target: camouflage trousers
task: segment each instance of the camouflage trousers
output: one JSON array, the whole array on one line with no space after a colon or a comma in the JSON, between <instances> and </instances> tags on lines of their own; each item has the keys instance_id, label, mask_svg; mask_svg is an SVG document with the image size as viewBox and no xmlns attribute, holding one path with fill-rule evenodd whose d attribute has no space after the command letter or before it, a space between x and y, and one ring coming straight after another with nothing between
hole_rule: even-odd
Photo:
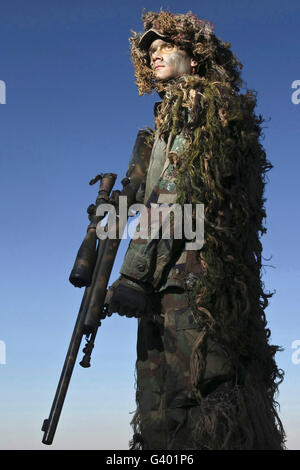
<instances>
[{"instance_id":1,"label":"camouflage trousers","mask_svg":"<svg viewBox=\"0 0 300 470\"><path fill-rule=\"evenodd\" d=\"M154 314L150 317L144 317L139 320L137 349L136 377L137 381L136 388L137 411L135 419L142 444L142 450L150 450L171 449L175 450L196 449L201 445L195 439L195 430L203 412L194 393L191 372L191 356L195 342L201 333L195 321L184 292L166 292L162 295L158 314ZM215 344L207 358L203 383L216 384L224 382L230 371L230 365L224 353Z\"/></svg>"}]
</instances>

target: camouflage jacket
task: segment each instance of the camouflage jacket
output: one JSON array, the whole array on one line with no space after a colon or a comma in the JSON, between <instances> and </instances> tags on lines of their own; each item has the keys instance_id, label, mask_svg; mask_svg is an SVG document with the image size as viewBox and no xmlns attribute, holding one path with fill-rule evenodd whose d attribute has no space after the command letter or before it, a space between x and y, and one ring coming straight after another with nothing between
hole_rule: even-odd
<instances>
[{"instance_id":1,"label":"camouflage jacket","mask_svg":"<svg viewBox=\"0 0 300 470\"><path fill-rule=\"evenodd\" d=\"M170 287L176 287L184 290L193 288L197 279L200 274L199 251L185 249L185 239L174 239L171 225L170 239L152 238L150 231L147 238L132 239L130 243L121 268L120 273L134 280L150 284L157 290L161 291ZM145 153L134 150L126 176L130 177L137 168L143 173L143 180L137 197L139 201L144 203L150 213L152 207L157 207L163 205L172 205L177 199L176 186L176 174L174 166L174 156L180 153L186 141L181 133L167 143L160 137L156 129L150 158L145 158ZM159 228L162 228L160 223Z\"/></svg>"}]
</instances>

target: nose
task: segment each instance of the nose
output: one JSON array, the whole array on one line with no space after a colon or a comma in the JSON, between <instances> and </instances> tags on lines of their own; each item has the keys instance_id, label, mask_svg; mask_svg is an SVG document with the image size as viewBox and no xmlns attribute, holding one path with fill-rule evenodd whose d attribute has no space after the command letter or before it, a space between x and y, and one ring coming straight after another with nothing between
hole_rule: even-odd
<instances>
[{"instance_id":1,"label":"nose","mask_svg":"<svg viewBox=\"0 0 300 470\"><path fill-rule=\"evenodd\" d=\"M156 49L156 50L152 52L151 57L151 62L154 63L157 59L162 60L162 57L160 52L159 49Z\"/></svg>"}]
</instances>

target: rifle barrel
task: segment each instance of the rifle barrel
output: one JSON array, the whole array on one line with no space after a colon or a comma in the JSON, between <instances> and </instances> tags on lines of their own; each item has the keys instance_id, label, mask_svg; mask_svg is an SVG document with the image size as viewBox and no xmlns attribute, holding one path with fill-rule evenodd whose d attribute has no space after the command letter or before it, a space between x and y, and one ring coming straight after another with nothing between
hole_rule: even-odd
<instances>
[{"instance_id":1,"label":"rifle barrel","mask_svg":"<svg viewBox=\"0 0 300 470\"><path fill-rule=\"evenodd\" d=\"M107 242L107 240L101 240L98 244L96 265L94 271L91 285L85 289L75 325L60 377L56 392L50 412L49 418L44 420L42 428L44 434L42 442L49 445L52 444L61 412L68 388L77 356L83 336L92 332L91 328L87 329L85 322L86 316L97 279L97 272L101 265L101 263ZM97 332L97 325L93 324L93 331Z\"/></svg>"},{"instance_id":2,"label":"rifle barrel","mask_svg":"<svg viewBox=\"0 0 300 470\"><path fill-rule=\"evenodd\" d=\"M44 435L42 441L43 443L48 445L52 444L55 433L61 412L72 374L74 366L83 335L83 325L85 316L85 312L88 304L88 298L90 295L89 288L86 288L81 304L76 322L61 374L49 416L49 418L44 420L42 431L44 431Z\"/></svg>"}]
</instances>

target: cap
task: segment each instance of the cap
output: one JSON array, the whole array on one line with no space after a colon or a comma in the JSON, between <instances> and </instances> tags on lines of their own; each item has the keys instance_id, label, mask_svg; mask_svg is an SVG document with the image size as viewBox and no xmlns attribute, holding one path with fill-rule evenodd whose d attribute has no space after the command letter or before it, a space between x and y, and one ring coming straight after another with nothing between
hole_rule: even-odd
<instances>
[{"instance_id":1,"label":"cap","mask_svg":"<svg viewBox=\"0 0 300 470\"><path fill-rule=\"evenodd\" d=\"M144 33L141 38L139 44L139 48L146 51L148 50L152 42L157 39L168 40L171 38L167 35L165 35L154 29L150 29Z\"/></svg>"}]
</instances>

